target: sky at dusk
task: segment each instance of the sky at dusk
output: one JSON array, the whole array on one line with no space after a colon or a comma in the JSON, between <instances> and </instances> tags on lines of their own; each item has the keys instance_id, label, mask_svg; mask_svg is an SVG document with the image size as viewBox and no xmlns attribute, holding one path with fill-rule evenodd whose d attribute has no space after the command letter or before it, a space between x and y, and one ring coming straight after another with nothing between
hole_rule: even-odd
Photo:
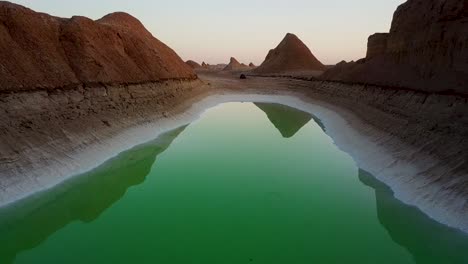
<instances>
[{"instance_id":1,"label":"sky at dusk","mask_svg":"<svg viewBox=\"0 0 468 264\"><path fill-rule=\"evenodd\" d=\"M75 1L53 0L17 0L12 2L26 6L34 10L62 17L70 17L74 15L81 15L96 19L114 11L124 11L136 17L159 39L171 47L185 60L192 59L199 62L205 61L210 64L227 63L232 55L242 62L260 64L265 57L269 49L276 47L287 32L295 33L324 64L334 64L342 60L355 60L365 56L368 36L376 32L389 32L394 10L406 0L280 0L242 0L232 1L210 0L181 0L161 1L139 0L130 1L126 0L85 0Z\"/></svg>"}]
</instances>

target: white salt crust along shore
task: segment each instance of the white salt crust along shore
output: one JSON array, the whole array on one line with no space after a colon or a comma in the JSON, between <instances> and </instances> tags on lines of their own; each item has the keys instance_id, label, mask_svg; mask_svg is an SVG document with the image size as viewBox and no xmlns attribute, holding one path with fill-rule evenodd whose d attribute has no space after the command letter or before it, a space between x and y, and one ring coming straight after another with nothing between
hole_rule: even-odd
<instances>
[{"instance_id":1,"label":"white salt crust along shore","mask_svg":"<svg viewBox=\"0 0 468 264\"><path fill-rule=\"evenodd\" d=\"M37 170L32 171L24 178L32 180L15 182L15 185L0 191L0 206L7 206L38 192L45 191L74 176L82 174L95 168L116 155L135 146L152 140L164 133L195 121L208 109L223 103L234 102L257 102L278 103L290 106L312 114L322 122L327 133L341 150L349 154L355 161L358 167L369 172L392 188L395 193L395 197L408 204L416 206L432 218L446 225L468 232L468 216L456 210L458 206L450 206L442 202L434 202L429 196L414 189L421 184L408 175L418 175L425 169L405 160L405 156L418 155L418 150L407 146L395 138L366 124L348 110L320 101L314 100L304 96L299 92L282 92L282 94L266 95L264 90L258 93L252 92L241 92L237 93L222 91L218 91L201 99L194 98L168 114L166 118L159 119L116 132L112 137L101 137L97 132L95 135L97 142L82 149L77 149L64 157L55 157L59 161L48 167L38 166ZM393 153L386 150L384 143L391 141L392 145L400 144L405 153ZM421 156L420 159L429 164L436 163L429 157ZM438 189L445 187L435 185L430 188L436 193ZM415 177L423 182L425 177ZM32 149L31 154L40 149ZM467 202L461 199L460 204Z\"/></svg>"}]
</instances>

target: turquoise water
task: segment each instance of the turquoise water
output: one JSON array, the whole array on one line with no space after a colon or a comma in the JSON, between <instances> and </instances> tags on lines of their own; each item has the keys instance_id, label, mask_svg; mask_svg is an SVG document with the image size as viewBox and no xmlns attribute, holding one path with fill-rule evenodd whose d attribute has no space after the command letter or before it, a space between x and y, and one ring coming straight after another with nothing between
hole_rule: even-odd
<instances>
[{"instance_id":1,"label":"turquoise water","mask_svg":"<svg viewBox=\"0 0 468 264\"><path fill-rule=\"evenodd\" d=\"M330 263L468 263L468 237L462 233L444 226L430 219L415 208L403 204L395 199L391 190L364 171L357 168L351 157L337 148L326 134L320 122L308 114L285 106L275 104L227 103L209 110L198 121L165 134L152 141L121 154L89 173L72 179L47 192L41 193L0 211L0 263L267 263L271 264Z\"/></svg>"}]
</instances>

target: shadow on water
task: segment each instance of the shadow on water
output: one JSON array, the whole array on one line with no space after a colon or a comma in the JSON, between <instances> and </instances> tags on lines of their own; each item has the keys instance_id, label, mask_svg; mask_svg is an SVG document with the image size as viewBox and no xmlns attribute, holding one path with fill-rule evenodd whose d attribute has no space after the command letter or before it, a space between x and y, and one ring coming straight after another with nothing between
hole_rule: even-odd
<instances>
[{"instance_id":1,"label":"shadow on water","mask_svg":"<svg viewBox=\"0 0 468 264\"><path fill-rule=\"evenodd\" d=\"M386 185L365 171L359 170L359 178L362 183L374 189L376 197L378 219L383 227L387 230L393 241L405 248L412 254L416 263L420 264L433 263L456 264L464 264L468 263L468 256L466 252L468 249L468 236L462 232L441 224L430 218L415 207L407 205L396 199L391 189Z\"/></svg>"},{"instance_id":2,"label":"shadow on water","mask_svg":"<svg viewBox=\"0 0 468 264\"><path fill-rule=\"evenodd\" d=\"M18 253L38 246L51 235L73 221L91 222L99 217L101 213L121 199L130 187L143 183L150 172L152 166L155 162L158 155L165 151L173 141L186 127L182 127L162 135L155 140L122 153L91 172L71 179L49 191L38 194L18 203L0 210L0 263L12 263Z\"/></svg>"}]
</instances>

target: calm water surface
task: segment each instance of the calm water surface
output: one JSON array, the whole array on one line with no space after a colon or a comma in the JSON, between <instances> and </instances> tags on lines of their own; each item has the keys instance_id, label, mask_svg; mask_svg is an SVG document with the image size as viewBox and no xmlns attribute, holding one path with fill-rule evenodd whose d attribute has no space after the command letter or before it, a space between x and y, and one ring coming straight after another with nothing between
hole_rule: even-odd
<instances>
[{"instance_id":1,"label":"calm water surface","mask_svg":"<svg viewBox=\"0 0 468 264\"><path fill-rule=\"evenodd\" d=\"M351 157L338 149L324 132L323 126L310 115L292 108L276 104L228 103L209 110L199 121L165 134L153 141L123 153L91 172L71 180L48 192L36 195L11 207L0 209L0 263L145 263L178 264L263 263L267 264L334 263L468 263L468 240L466 235L432 221L417 209L403 204L395 199L390 189L356 166Z\"/></svg>"}]
</instances>

